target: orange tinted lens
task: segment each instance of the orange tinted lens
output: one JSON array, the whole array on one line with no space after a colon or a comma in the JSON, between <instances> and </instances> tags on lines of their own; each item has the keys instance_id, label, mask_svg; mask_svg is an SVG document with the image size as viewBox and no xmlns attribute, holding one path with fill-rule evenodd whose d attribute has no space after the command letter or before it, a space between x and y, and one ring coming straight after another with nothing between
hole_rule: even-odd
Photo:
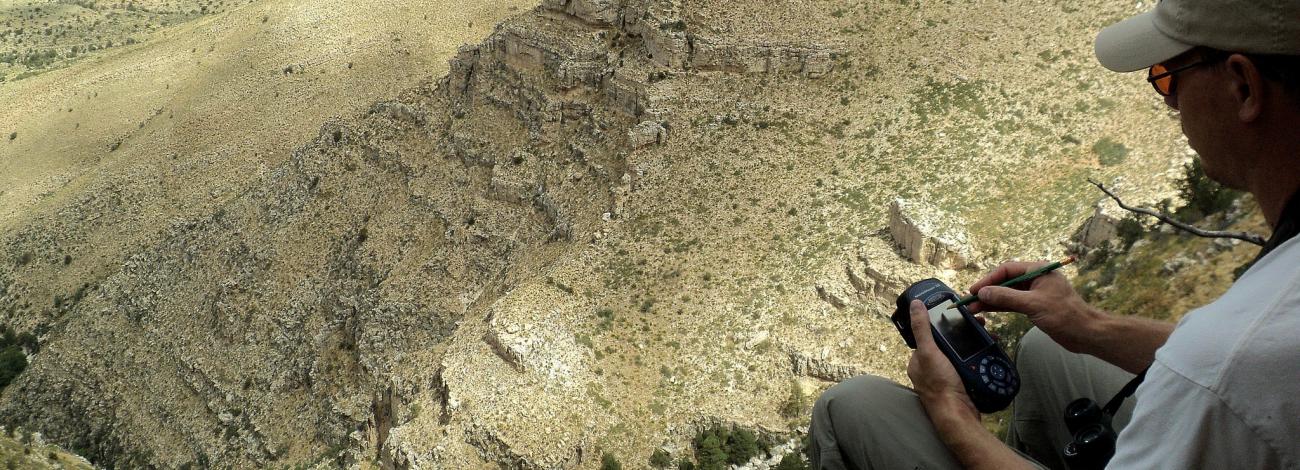
<instances>
[{"instance_id":1,"label":"orange tinted lens","mask_svg":"<svg viewBox=\"0 0 1300 470\"><path fill-rule=\"evenodd\" d=\"M1164 95L1169 95L1173 79L1173 75L1167 75L1152 82L1158 92ZM1151 67L1149 71L1149 77L1158 76L1167 73L1167 68L1161 64L1158 64Z\"/></svg>"}]
</instances>

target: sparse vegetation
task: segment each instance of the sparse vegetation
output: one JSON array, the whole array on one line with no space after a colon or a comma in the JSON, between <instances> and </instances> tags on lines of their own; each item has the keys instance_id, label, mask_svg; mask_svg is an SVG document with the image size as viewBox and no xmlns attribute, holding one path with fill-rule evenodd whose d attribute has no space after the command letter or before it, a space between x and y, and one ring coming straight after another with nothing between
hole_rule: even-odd
<instances>
[{"instance_id":1,"label":"sparse vegetation","mask_svg":"<svg viewBox=\"0 0 1300 470\"><path fill-rule=\"evenodd\" d=\"M1092 152L1097 155L1099 162L1104 166L1112 166L1124 162L1129 152L1128 148L1122 144L1113 140L1109 136L1101 139L1092 146Z\"/></svg>"}]
</instances>

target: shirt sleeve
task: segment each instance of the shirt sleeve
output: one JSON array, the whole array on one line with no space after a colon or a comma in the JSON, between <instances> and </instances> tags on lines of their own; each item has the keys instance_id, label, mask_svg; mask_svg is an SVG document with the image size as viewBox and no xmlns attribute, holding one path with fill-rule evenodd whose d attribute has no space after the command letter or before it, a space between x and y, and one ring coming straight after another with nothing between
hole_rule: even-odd
<instances>
[{"instance_id":1,"label":"shirt sleeve","mask_svg":"<svg viewBox=\"0 0 1300 470\"><path fill-rule=\"evenodd\" d=\"M1119 434L1116 452L1107 469L1203 468L1280 468L1279 456L1259 439L1254 430L1241 420L1217 394L1157 362L1153 364L1137 394L1137 400L1131 421Z\"/></svg>"}]
</instances>

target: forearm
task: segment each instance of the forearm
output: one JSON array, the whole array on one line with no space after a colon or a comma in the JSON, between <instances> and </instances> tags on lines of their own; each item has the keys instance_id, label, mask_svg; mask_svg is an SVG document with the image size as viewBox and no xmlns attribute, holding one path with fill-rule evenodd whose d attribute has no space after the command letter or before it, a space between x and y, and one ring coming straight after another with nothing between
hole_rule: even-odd
<instances>
[{"instance_id":1,"label":"forearm","mask_svg":"<svg viewBox=\"0 0 1300 470\"><path fill-rule=\"evenodd\" d=\"M1077 352L1089 354L1135 374L1147 368L1154 360L1155 351L1164 344L1172 333L1175 325L1171 323L1136 317L1113 315L1090 307L1089 320L1078 340Z\"/></svg>"},{"instance_id":2,"label":"forearm","mask_svg":"<svg viewBox=\"0 0 1300 470\"><path fill-rule=\"evenodd\" d=\"M971 406L958 403L945 403L941 400L922 400L941 439L958 460L964 468L973 470L988 469L1034 469L1035 467L999 440L982 425L978 413Z\"/></svg>"}]
</instances>

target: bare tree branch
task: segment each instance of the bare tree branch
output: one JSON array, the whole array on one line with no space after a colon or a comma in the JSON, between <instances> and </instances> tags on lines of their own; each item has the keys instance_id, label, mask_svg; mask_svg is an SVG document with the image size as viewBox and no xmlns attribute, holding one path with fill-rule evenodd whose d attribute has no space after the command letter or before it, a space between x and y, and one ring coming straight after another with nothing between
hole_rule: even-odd
<instances>
[{"instance_id":1,"label":"bare tree branch","mask_svg":"<svg viewBox=\"0 0 1300 470\"><path fill-rule=\"evenodd\" d=\"M1260 246L1265 245L1265 238L1257 234L1246 232L1222 231L1215 231L1205 230L1177 220L1169 215L1149 208L1128 206L1117 196L1102 184L1090 178L1087 181L1095 186L1112 199L1123 209L1133 212L1154 217L1164 223L1197 236L1209 238L1228 238L1240 240Z\"/></svg>"}]
</instances>

